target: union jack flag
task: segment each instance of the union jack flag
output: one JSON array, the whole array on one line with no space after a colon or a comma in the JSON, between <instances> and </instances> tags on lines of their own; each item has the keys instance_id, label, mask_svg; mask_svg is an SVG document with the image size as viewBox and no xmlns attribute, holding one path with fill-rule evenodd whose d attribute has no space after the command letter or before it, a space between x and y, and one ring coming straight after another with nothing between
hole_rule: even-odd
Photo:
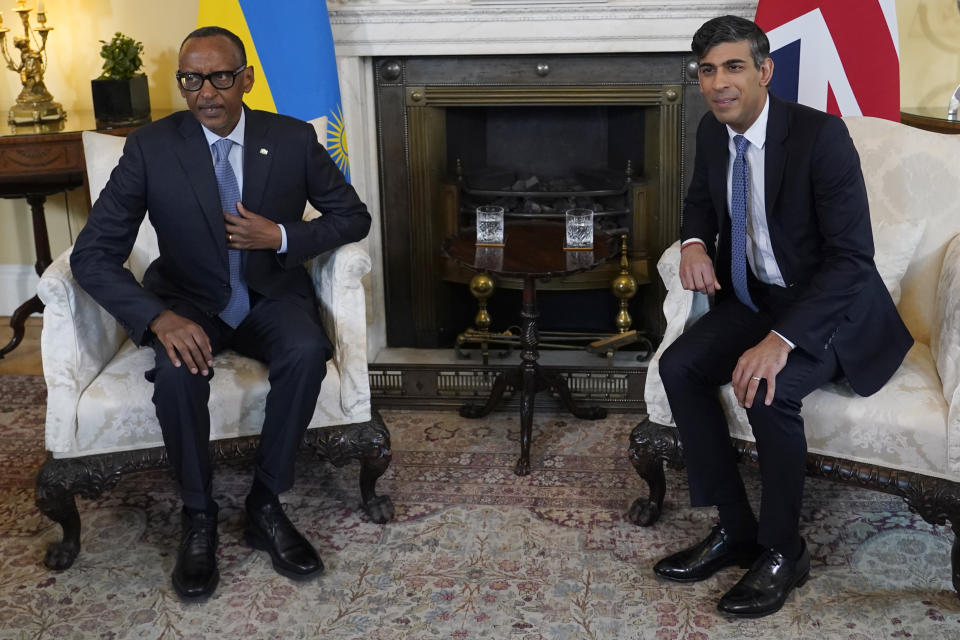
<instances>
[{"instance_id":1,"label":"union jack flag","mask_svg":"<svg viewBox=\"0 0 960 640\"><path fill-rule=\"evenodd\" d=\"M767 34L775 67L770 89L778 96L838 115L851 116L873 116L898 121L900 112L899 80L899 46L895 0L759 0L755 21Z\"/></svg>"}]
</instances>

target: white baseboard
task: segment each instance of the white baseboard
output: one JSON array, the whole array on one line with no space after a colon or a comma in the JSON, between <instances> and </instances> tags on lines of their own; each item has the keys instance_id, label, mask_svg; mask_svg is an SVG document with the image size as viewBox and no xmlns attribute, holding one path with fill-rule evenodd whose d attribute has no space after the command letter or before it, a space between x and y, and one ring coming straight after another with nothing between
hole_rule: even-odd
<instances>
[{"instance_id":1,"label":"white baseboard","mask_svg":"<svg viewBox=\"0 0 960 640\"><path fill-rule=\"evenodd\" d=\"M37 285L39 279L32 265L0 264L0 316L10 316L22 304L36 294Z\"/></svg>"}]
</instances>

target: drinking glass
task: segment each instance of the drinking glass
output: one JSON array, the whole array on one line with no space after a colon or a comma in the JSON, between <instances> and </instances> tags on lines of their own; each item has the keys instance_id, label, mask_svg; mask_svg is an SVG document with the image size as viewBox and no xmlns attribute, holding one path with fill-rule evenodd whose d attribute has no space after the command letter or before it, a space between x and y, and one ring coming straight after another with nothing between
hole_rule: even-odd
<instances>
[{"instance_id":1,"label":"drinking glass","mask_svg":"<svg viewBox=\"0 0 960 640\"><path fill-rule=\"evenodd\" d=\"M566 226L565 243L563 248L573 250L588 250L593 248L593 227L594 211L590 209L580 208L569 209L565 212Z\"/></svg>"},{"instance_id":2,"label":"drinking glass","mask_svg":"<svg viewBox=\"0 0 960 640\"><path fill-rule=\"evenodd\" d=\"M491 246L500 247L504 246L504 208L500 206L490 205L477 207L476 214L476 246Z\"/></svg>"}]
</instances>

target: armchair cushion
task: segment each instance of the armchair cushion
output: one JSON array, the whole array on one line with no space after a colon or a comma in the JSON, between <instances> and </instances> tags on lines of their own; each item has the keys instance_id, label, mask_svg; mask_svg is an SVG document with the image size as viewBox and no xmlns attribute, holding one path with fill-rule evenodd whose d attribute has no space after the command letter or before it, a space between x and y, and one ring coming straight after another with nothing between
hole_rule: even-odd
<instances>
[{"instance_id":1,"label":"armchair cushion","mask_svg":"<svg viewBox=\"0 0 960 640\"><path fill-rule=\"evenodd\" d=\"M873 225L873 230L875 249L875 264L882 279L895 304L899 304L901 296L901 287L900 283L908 268L926 227L926 221L921 219L917 221L906 221L894 222L882 220Z\"/></svg>"}]
</instances>

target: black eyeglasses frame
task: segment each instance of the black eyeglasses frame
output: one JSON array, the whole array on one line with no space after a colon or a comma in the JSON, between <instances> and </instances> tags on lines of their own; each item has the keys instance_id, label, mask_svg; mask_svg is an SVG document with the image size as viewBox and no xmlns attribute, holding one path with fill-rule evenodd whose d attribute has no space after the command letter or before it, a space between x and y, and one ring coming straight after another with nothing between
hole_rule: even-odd
<instances>
[{"instance_id":1,"label":"black eyeglasses frame","mask_svg":"<svg viewBox=\"0 0 960 640\"><path fill-rule=\"evenodd\" d=\"M236 70L220 70L214 71L208 74L204 74L193 72L183 72L178 70L176 73L178 84L183 91L195 92L201 90L205 82L209 81L213 88L219 90L227 90L232 88L235 84L238 75L249 67L245 64ZM213 83L213 76L219 74L231 74L231 80L229 86L220 87ZM184 86L184 82L188 76L200 77L201 81L197 87L192 89Z\"/></svg>"}]
</instances>

